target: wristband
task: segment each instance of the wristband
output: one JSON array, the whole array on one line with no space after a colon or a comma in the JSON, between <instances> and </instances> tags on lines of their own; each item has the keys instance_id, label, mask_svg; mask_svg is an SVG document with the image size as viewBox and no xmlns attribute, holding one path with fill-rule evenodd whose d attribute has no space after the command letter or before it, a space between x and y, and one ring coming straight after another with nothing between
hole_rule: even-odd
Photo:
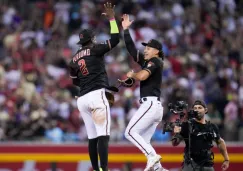
<instances>
[{"instance_id":1,"label":"wristband","mask_svg":"<svg viewBox=\"0 0 243 171\"><path fill-rule=\"evenodd\" d=\"M110 30L111 28L110 33L112 33L110 34L119 33L119 30L115 19L113 18L114 19L110 19Z\"/></svg>"},{"instance_id":2,"label":"wristband","mask_svg":"<svg viewBox=\"0 0 243 171\"><path fill-rule=\"evenodd\" d=\"M113 18L109 19L109 21L114 21L115 19L116 18Z\"/></svg>"},{"instance_id":3,"label":"wristband","mask_svg":"<svg viewBox=\"0 0 243 171\"><path fill-rule=\"evenodd\" d=\"M224 162L228 161L230 160L224 160Z\"/></svg>"}]
</instances>

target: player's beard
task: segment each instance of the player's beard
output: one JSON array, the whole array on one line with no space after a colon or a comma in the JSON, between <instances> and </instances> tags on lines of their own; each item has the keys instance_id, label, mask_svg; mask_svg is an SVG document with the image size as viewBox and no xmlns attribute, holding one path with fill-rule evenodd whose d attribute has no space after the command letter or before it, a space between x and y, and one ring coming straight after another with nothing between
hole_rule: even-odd
<instances>
[{"instance_id":1,"label":"player's beard","mask_svg":"<svg viewBox=\"0 0 243 171\"><path fill-rule=\"evenodd\" d=\"M198 113L197 114L195 117L197 120L201 120L203 118L204 114Z\"/></svg>"}]
</instances>

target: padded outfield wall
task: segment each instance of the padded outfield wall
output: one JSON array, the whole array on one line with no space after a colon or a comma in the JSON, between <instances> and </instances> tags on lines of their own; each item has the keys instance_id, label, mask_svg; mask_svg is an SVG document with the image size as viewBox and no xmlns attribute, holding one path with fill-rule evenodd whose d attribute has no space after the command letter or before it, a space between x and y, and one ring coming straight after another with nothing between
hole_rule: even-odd
<instances>
[{"instance_id":1,"label":"padded outfield wall","mask_svg":"<svg viewBox=\"0 0 243 171\"><path fill-rule=\"evenodd\" d=\"M90 165L88 153L87 144L36 144L26 143L22 144L10 143L0 143L0 171L53 171L51 170L60 171L90 171L92 170ZM142 171L146 165L146 159L137 148L129 144L110 144L109 155L109 165L110 171L125 171L126 167L128 171ZM155 147L156 151L162 156L162 162L165 167L174 171L178 171L181 165L183 158L183 145L178 147L173 147L169 144L156 144ZM228 171L243 171L243 144L228 144L228 150L231 162L230 163L230 167ZM219 149L214 148L215 156L215 170L220 171L223 159L218 150Z\"/></svg>"}]
</instances>

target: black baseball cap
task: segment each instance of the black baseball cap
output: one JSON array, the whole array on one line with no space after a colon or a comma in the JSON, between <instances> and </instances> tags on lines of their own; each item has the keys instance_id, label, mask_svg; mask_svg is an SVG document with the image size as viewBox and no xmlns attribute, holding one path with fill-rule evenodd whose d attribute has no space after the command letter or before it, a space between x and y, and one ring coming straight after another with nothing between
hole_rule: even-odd
<instances>
[{"instance_id":1,"label":"black baseball cap","mask_svg":"<svg viewBox=\"0 0 243 171\"><path fill-rule=\"evenodd\" d=\"M205 108L207 108L206 103L204 101L200 100L196 100L193 105L193 107L196 105L200 105L204 107Z\"/></svg>"},{"instance_id":2,"label":"black baseball cap","mask_svg":"<svg viewBox=\"0 0 243 171\"><path fill-rule=\"evenodd\" d=\"M144 46L148 46L156 49L159 50L159 57L163 58L164 56L162 50L162 44L158 41L154 39L152 39L147 42L149 43L142 42L143 47Z\"/></svg>"},{"instance_id":3,"label":"black baseball cap","mask_svg":"<svg viewBox=\"0 0 243 171\"><path fill-rule=\"evenodd\" d=\"M160 51L162 51L162 44L158 41L154 39L152 39L148 41L148 43L143 42L142 45L144 46L148 46L156 49Z\"/></svg>"},{"instance_id":4,"label":"black baseball cap","mask_svg":"<svg viewBox=\"0 0 243 171\"><path fill-rule=\"evenodd\" d=\"M81 45L86 43L91 40L94 36L94 32L90 29L86 29L82 30L79 34L80 41L76 44L81 44Z\"/></svg>"}]
</instances>

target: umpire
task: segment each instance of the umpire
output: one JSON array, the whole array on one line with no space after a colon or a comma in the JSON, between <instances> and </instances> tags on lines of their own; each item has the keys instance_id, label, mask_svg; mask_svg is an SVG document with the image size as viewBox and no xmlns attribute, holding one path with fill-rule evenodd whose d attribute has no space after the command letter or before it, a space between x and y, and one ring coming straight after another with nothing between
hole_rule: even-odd
<instances>
[{"instance_id":1,"label":"umpire","mask_svg":"<svg viewBox=\"0 0 243 171\"><path fill-rule=\"evenodd\" d=\"M172 145L177 146L183 139L186 145L184 151L184 160L183 164L182 171L214 171L213 164L214 166L214 155L211 149L212 149L214 140L217 144L218 148L224 159L222 166L223 171L227 170L229 166L229 157L227 151L225 142L220 136L217 126L205 120L205 115L207 111L206 103L200 100L196 100L193 105L192 110L193 108L194 118L182 123L181 127L179 126L175 126L174 129L175 136L172 139Z\"/></svg>"}]
</instances>

